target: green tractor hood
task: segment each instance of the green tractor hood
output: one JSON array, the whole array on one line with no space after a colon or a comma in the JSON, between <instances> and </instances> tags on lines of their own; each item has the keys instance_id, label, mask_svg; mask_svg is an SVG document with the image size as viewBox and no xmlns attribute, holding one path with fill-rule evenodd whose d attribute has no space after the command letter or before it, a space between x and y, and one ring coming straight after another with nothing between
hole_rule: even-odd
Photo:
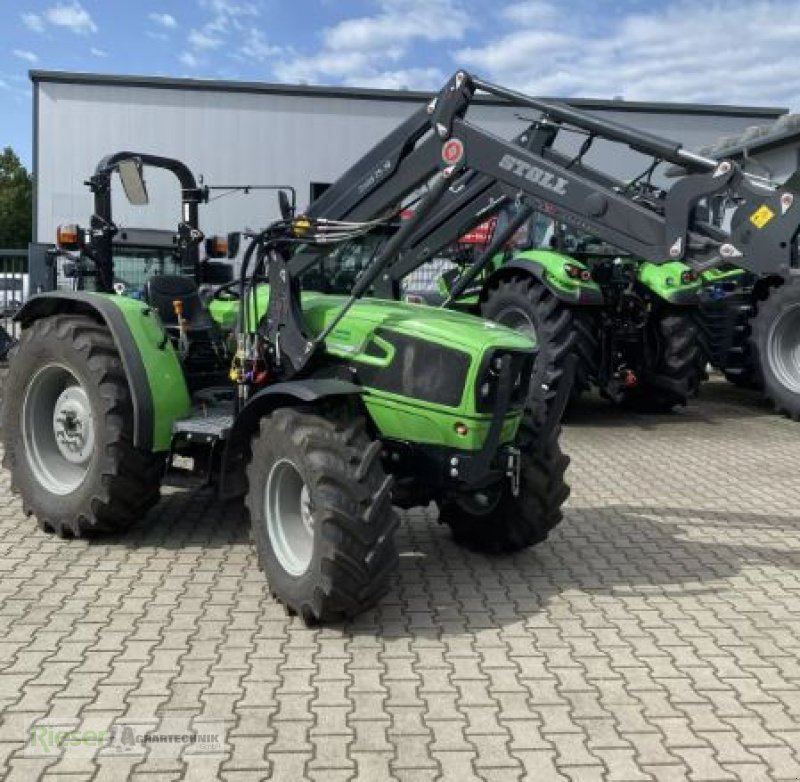
<instances>
[{"instance_id":1,"label":"green tractor hood","mask_svg":"<svg viewBox=\"0 0 800 782\"><path fill-rule=\"evenodd\" d=\"M335 352L342 350L350 354L362 347L364 342L379 328L390 329L442 344L461 348L468 351L499 347L515 350L530 350L536 346L530 338L499 324L460 312L426 305L378 299L361 299L355 303L326 341L326 350ZM348 299L343 296L309 292L302 295L302 307L307 324L314 334L321 332L333 319ZM214 300L209 306L212 317L224 331L235 328L238 311L238 302ZM269 287L261 284L256 293L257 312L262 315L266 312L269 299Z\"/></svg>"},{"instance_id":2,"label":"green tractor hood","mask_svg":"<svg viewBox=\"0 0 800 782\"><path fill-rule=\"evenodd\" d=\"M325 354L336 362L348 365L365 389L363 398L372 418L383 436L466 450L480 449L492 419L492 407L481 404L480 393L489 360L506 352L525 359L535 352L535 344L529 337L495 323L461 312L390 300L362 299L355 303L325 341ZM347 300L344 296L308 292L302 295L302 306L306 322L312 334L320 333L336 316ZM210 309L212 316L222 329L234 329L239 304L234 301L211 301ZM509 413L503 431L503 442L514 439L523 405L517 405ZM262 284L256 291L257 318L266 312L269 294L268 286Z\"/></svg>"}]
</instances>

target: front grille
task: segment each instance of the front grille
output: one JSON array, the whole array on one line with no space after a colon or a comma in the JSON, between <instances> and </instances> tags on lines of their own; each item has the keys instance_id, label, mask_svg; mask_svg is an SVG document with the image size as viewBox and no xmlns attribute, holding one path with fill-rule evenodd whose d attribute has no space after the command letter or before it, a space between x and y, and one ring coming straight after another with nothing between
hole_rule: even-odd
<instances>
[{"instance_id":1,"label":"front grille","mask_svg":"<svg viewBox=\"0 0 800 782\"><path fill-rule=\"evenodd\" d=\"M499 391L500 367L503 357L507 355L511 355L512 389L510 404L510 409L521 409L527 400L535 355L531 352L516 351L501 349L497 349L488 353L482 363L475 389L476 409L480 412L488 413L493 412L496 405Z\"/></svg>"},{"instance_id":2,"label":"front grille","mask_svg":"<svg viewBox=\"0 0 800 782\"><path fill-rule=\"evenodd\" d=\"M378 367L362 364L353 365L359 380L363 385L423 401L454 407L460 404L470 364L470 354L436 343L382 329L375 333L395 347L395 354L388 367Z\"/></svg>"}]
</instances>

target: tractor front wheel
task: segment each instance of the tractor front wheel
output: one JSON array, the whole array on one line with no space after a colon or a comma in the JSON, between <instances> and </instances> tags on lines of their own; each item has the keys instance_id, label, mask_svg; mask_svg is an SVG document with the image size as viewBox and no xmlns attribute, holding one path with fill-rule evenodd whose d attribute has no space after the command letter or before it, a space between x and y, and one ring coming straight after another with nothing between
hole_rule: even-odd
<instances>
[{"instance_id":1,"label":"tractor front wheel","mask_svg":"<svg viewBox=\"0 0 800 782\"><path fill-rule=\"evenodd\" d=\"M282 408L263 418L252 443L252 456L247 470L248 484L247 504L259 561L274 596L310 625L350 618L375 604L386 592L398 563L393 534L399 520L391 504L391 480L381 466L381 444L368 436L363 417L344 407L317 411L310 409Z\"/></svg>"},{"instance_id":2,"label":"tractor front wheel","mask_svg":"<svg viewBox=\"0 0 800 782\"><path fill-rule=\"evenodd\" d=\"M543 442L537 439L543 435L527 419L522 422L518 441L522 459L519 489L515 497L508 479L503 480L493 487L453 496L438 503L440 521L448 525L456 542L470 549L493 554L512 553L542 542L563 518L561 507L571 492L563 477L570 459L561 452L558 440L560 427L556 427Z\"/></svg>"},{"instance_id":3,"label":"tractor front wheel","mask_svg":"<svg viewBox=\"0 0 800 782\"><path fill-rule=\"evenodd\" d=\"M753 341L763 383L764 393L778 411L795 420L800 420L800 281L793 281L772 289L766 299L758 303L756 315L751 322Z\"/></svg>"},{"instance_id":4,"label":"tractor front wheel","mask_svg":"<svg viewBox=\"0 0 800 782\"><path fill-rule=\"evenodd\" d=\"M10 471L12 489L21 495L25 512L36 516L40 526L61 536L79 537L91 532L124 529L142 517L159 499L163 457L133 447L133 407L120 356L109 330L90 318L65 313L40 319L24 330L10 362L3 385L0 418L4 448L3 464Z\"/></svg>"}]
</instances>

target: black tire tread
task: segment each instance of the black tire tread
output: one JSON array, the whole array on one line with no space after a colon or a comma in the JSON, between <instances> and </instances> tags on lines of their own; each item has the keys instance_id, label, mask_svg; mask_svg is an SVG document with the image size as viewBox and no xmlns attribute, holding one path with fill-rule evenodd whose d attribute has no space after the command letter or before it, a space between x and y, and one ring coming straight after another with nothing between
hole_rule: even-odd
<instances>
[{"instance_id":1,"label":"black tire tread","mask_svg":"<svg viewBox=\"0 0 800 782\"><path fill-rule=\"evenodd\" d=\"M82 537L96 533L125 529L146 514L159 500L163 460L161 456L135 448L133 444L133 416L131 399L121 360L110 332L100 324L84 315L60 314L38 320L22 332L19 343L14 347L0 391L0 435L5 440L6 418L10 413L4 402L7 383L13 381L13 362L17 355L39 341L56 339L61 343L70 342L84 355L100 389L100 397L106 405L102 412L106 422L107 439L103 445L104 459L103 471L88 501L68 518L42 514L35 498L22 496L25 515L36 515L40 527L61 537ZM5 443L3 465L11 473L11 489L19 493L18 466L14 453L23 447L11 448Z\"/></svg>"},{"instance_id":2,"label":"black tire tread","mask_svg":"<svg viewBox=\"0 0 800 782\"><path fill-rule=\"evenodd\" d=\"M363 416L344 413L341 409L329 409L324 416L314 410L299 408L280 408L263 419L252 441L252 456L247 468L248 484L252 487L258 483L256 472L268 457L268 444L273 437L286 438L303 454L312 496L325 496L325 503L316 509L315 528L325 530L324 546L313 592L272 587L275 597L308 623L324 623L351 618L377 603L388 590L399 561L394 542L394 532L400 521L391 504L392 479L383 472L380 444L368 436ZM270 571L265 527L259 523L261 499L249 491L246 500L259 562L269 581Z\"/></svg>"},{"instance_id":3,"label":"black tire tread","mask_svg":"<svg viewBox=\"0 0 800 782\"><path fill-rule=\"evenodd\" d=\"M563 518L562 506L571 492L564 478L570 458L561 452L559 443L560 427L555 427L549 434L545 434L526 417L521 424L521 431L518 437L522 452L521 489L519 497L514 499L509 495L492 513L485 515L470 515L454 498L439 503L440 521L448 525L456 542L470 549L491 554L513 553L543 542Z\"/></svg>"},{"instance_id":4,"label":"black tire tread","mask_svg":"<svg viewBox=\"0 0 800 782\"><path fill-rule=\"evenodd\" d=\"M651 374L666 381L663 386L657 380L651 381L643 377L637 386L626 393L625 404L643 412L666 412L678 406L685 406L690 399L698 394L703 375L702 351L697 322L694 311L690 308L670 307L659 307L651 315L660 345L659 355L650 365Z\"/></svg>"},{"instance_id":5,"label":"black tire tread","mask_svg":"<svg viewBox=\"0 0 800 782\"><path fill-rule=\"evenodd\" d=\"M498 279L489 288L480 311L483 317L495 320L502 310L503 303L513 297L520 297L526 301L536 321L537 338L539 349L531 385L531 401L543 400L546 408L555 397L563 378L568 357L574 353L578 358L571 394L574 398L588 387L590 379L593 375L599 344L589 315L560 301L547 287L532 275L521 274Z\"/></svg>"},{"instance_id":6,"label":"black tire tread","mask_svg":"<svg viewBox=\"0 0 800 782\"><path fill-rule=\"evenodd\" d=\"M767 340L771 326L780 315L786 305L795 305L800 302L800 281L795 280L770 289L768 295L757 302L755 314L751 322L751 347L755 355L760 377L763 381L763 393L772 404L776 412L796 421L800 421L800 395L788 389L777 380L768 364Z\"/></svg>"}]
</instances>

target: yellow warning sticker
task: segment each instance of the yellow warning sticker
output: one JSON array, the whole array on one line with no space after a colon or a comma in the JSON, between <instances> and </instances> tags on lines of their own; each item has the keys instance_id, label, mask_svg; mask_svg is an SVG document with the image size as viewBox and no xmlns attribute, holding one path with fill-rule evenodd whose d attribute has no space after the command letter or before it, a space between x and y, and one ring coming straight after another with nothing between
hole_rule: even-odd
<instances>
[{"instance_id":1,"label":"yellow warning sticker","mask_svg":"<svg viewBox=\"0 0 800 782\"><path fill-rule=\"evenodd\" d=\"M765 203L749 216L750 221L756 228L761 229L776 215Z\"/></svg>"}]
</instances>

